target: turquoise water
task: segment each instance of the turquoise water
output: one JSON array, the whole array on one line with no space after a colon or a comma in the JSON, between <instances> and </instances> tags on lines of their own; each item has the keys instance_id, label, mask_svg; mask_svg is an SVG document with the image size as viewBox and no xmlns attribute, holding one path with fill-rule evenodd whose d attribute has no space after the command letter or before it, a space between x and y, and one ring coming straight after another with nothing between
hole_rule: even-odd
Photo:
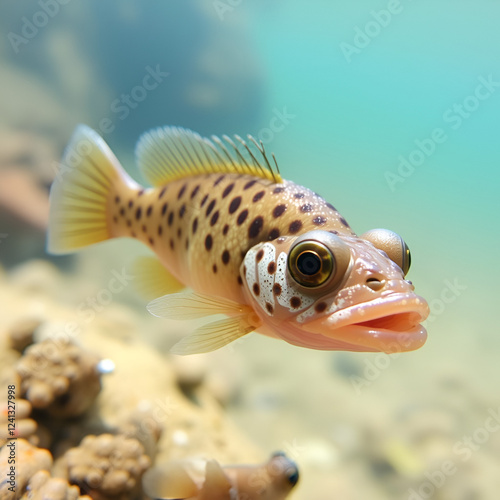
<instances>
[{"instance_id":1,"label":"turquoise water","mask_svg":"<svg viewBox=\"0 0 500 500\"><path fill-rule=\"evenodd\" d=\"M335 419L349 421L344 412L341 419L336 405L350 407L358 415L357 428L367 429L378 417L395 415L410 407L443 408L466 422L450 431L451 441L443 456L454 456L452 443L484 421L489 408L498 407L498 318L500 179L500 3L492 1L268 1L261 0L105 2L74 0L66 3L27 39L24 17L30 21L42 8L38 2L11 3L0 6L0 63L2 67L0 117L3 126L32 133L52 145L55 161L75 124L83 122L99 130L130 171L140 178L132 162L135 139L147 128L164 124L184 125L205 134L253 134L275 153L283 176L317 191L335 205L357 233L381 226L401 233L413 252L409 277L431 306L428 343L420 351L395 358L381 376L358 395L351 384L353 374L361 375L372 357L362 354L315 353L257 338L236 349L236 355L249 372L247 394L267 393L266 384L280 388L271 396L285 401L274 413L263 411L250 395L232 412L257 442L272 449L296 438L306 449L297 459L305 471L303 488L293 498L306 499L311 487L325 490L338 482L347 460L345 453L324 465L320 458L341 441ZM460 476L466 486L480 478L485 489L475 496L459 497L437 491L432 498L497 498L484 491L495 482L469 471ZM135 89L157 64L165 74L157 87L143 94ZM494 436L476 456L498 466L499 438ZM412 475L397 494L382 488L382 498L408 498L410 485L420 484ZM442 378L457 380L468 388L455 397ZM254 366L265 366L273 378L263 382ZM391 441L391 431L381 426L386 441ZM345 383L340 390L336 381L340 372ZM125 104L123 94L137 96ZM264 433L259 425L276 425ZM37 245L33 256L45 256ZM113 241L117 256L123 246ZM481 405L474 398L477 391L482 394ZM260 360L264 348L272 354Z\"/></svg>"}]
</instances>

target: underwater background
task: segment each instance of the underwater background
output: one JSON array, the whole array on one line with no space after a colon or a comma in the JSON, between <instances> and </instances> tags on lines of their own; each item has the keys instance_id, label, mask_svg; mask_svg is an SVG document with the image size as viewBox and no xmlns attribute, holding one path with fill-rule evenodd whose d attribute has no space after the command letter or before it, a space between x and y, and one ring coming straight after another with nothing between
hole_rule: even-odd
<instances>
[{"instance_id":1,"label":"underwater background","mask_svg":"<svg viewBox=\"0 0 500 500\"><path fill-rule=\"evenodd\" d=\"M232 395L225 403L225 410L241 431L263 451L263 459L275 450L283 450L298 463L302 477L291 499L497 499L500 488L499 304L500 126L500 3L493 1L316 1L210 0L204 1L54 0L51 11L43 1L2 1L0 9L0 261L8 274L32 259L49 260L89 292L101 288L110 267L122 268L146 251L136 242L117 240L83 250L77 256L54 257L44 253L48 190L64 147L77 123L85 123L99 132L135 179L143 182L134 164L134 144L143 131L165 124L188 127L203 135L252 134L276 155L283 177L313 189L335 205L358 235L377 226L394 230L405 239L412 251L411 281L430 305L427 343L419 351L394 355L311 351L254 334L214 354L200 355L209 363L227 365ZM143 300L129 289L114 299L139 313L151 325ZM165 353L174 338L144 330L144 339ZM154 72L157 87L145 90L142 79Z\"/></svg>"}]
</instances>

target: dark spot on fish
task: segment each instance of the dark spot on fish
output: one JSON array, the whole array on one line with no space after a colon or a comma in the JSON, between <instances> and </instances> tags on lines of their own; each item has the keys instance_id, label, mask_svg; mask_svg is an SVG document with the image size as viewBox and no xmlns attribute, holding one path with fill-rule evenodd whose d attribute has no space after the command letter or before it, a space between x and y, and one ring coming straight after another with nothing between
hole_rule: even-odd
<instances>
[{"instance_id":1,"label":"dark spot on fish","mask_svg":"<svg viewBox=\"0 0 500 500\"><path fill-rule=\"evenodd\" d=\"M188 250L189 246L189 240L190 239L186 238L185 247L186 250Z\"/></svg>"},{"instance_id":2,"label":"dark spot on fish","mask_svg":"<svg viewBox=\"0 0 500 500\"><path fill-rule=\"evenodd\" d=\"M325 218L321 216L317 216L312 220L313 224L318 225L322 225L326 223L326 218Z\"/></svg>"},{"instance_id":3,"label":"dark spot on fish","mask_svg":"<svg viewBox=\"0 0 500 500\"><path fill-rule=\"evenodd\" d=\"M208 194L206 194L203 198L200 204L200 207L203 207L206 202L208 198Z\"/></svg>"},{"instance_id":4,"label":"dark spot on fish","mask_svg":"<svg viewBox=\"0 0 500 500\"><path fill-rule=\"evenodd\" d=\"M277 194L281 193L286 189L282 187L277 187L273 190L273 194Z\"/></svg>"},{"instance_id":5,"label":"dark spot on fish","mask_svg":"<svg viewBox=\"0 0 500 500\"><path fill-rule=\"evenodd\" d=\"M222 175L218 177L218 178L214 183L214 187L218 185L225 177L225 175Z\"/></svg>"},{"instance_id":6,"label":"dark spot on fish","mask_svg":"<svg viewBox=\"0 0 500 500\"><path fill-rule=\"evenodd\" d=\"M267 269L269 274L274 274L276 271L276 263L273 261L269 263Z\"/></svg>"},{"instance_id":7,"label":"dark spot on fish","mask_svg":"<svg viewBox=\"0 0 500 500\"><path fill-rule=\"evenodd\" d=\"M205 247L207 251L210 251L213 245L213 239L211 235L210 234L206 236L205 243Z\"/></svg>"},{"instance_id":8,"label":"dark spot on fish","mask_svg":"<svg viewBox=\"0 0 500 500\"><path fill-rule=\"evenodd\" d=\"M135 217L138 221L140 219L142 214L142 211L141 207L138 207L136 211Z\"/></svg>"},{"instance_id":9,"label":"dark spot on fish","mask_svg":"<svg viewBox=\"0 0 500 500\"><path fill-rule=\"evenodd\" d=\"M164 195L167 189L167 187L163 187L160 192L158 198L159 199L161 199Z\"/></svg>"},{"instance_id":10,"label":"dark spot on fish","mask_svg":"<svg viewBox=\"0 0 500 500\"><path fill-rule=\"evenodd\" d=\"M118 203L120 202L120 198L117 194L117 196L115 196L115 203L119 204Z\"/></svg>"},{"instance_id":11,"label":"dark spot on fish","mask_svg":"<svg viewBox=\"0 0 500 500\"><path fill-rule=\"evenodd\" d=\"M162 226L160 225L159 224L158 229L157 233L158 231L158 236L161 236L162 234Z\"/></svg>"},{"instance_id":12,"label":"dark spot on fish","mask_svg":"<svg viewBox=\"0 0 500 500\"><path fill-rule=\"evenodd\" d=\"M330 230L332 231L328 231L332 234L337 235L339 234L338 231L334 230Z\"/></svg>"},{"instance_id":13,"label":"dark spot on fish","mask_svg":"<svg viewBox=\"0 0 500 500\"><path fill-rule=\"evenodd\" d=\"M229 214L233 214L239 207L242 199L241 196L236 196L231 202L229 206Z\"/></svg>"},{"instance_id":14,"label":"dark spot on fish","mask_svg":"<svg viewBox=\"0 0 500 500\"><path fill-rule=\"evenodd\" d=\"M294 220L289 226L289 232L293 234L297 233L302 227L302 221L298 220Z\"/></svg>"},{"instance_id":15,"label":"dark spot on fish","mask_svg":"<svg viewBox=\"0 0 500 500\"><path fill-rule=\"evenodd\" d=\"M273 314L274 310L273 306L268 302L266 302L266 307L267 311L271 314Z\"/></svg>"},{"instance_id":16,"label":"dark spot on fish","mask_svg":"<svg viewBox=\"0 0 500 500\"><path fill-rule=\"evenodd\" d=\"M264 251L265 250L261 249L257 252L256 257L256 262L260 262L262 259L264 255Z\"/></svg>"},{"instance_id":17,"label":"dark spot on fish","mask_svg":"<svg viewBox=\"0 0 500 500\"><path fill-rule=\"evenodd\" d=\"M145 233L147 230L146 225L142 225L142 231Z\"/></svg>"},{"instance_id":18,"label":"dark spot on fish","mask_svg":"<svg viewBox=\"0 0 500 500\"><path fill-rule=\"evenodd\" d=\"M131 208L133 207L133 200L130 200L128 203L128 207Z\"/></svg>"},{"instance_id":19,"label":"dark spot on fish","mask_svg":"<svg viewBox=\"0 0 500 500\"><path fill-rule=\"evenodd\" d=\"M344 225L344 226L349 227L348 223L347 222L343 217L339 217L340 222Z\"/></svg>"},{"instance_id":20,"label":"dark spot on fish","mask_svg":"<svg viewBox=\"0 0 500 500\"><path fill-rule=\"evenodd\" d=\"M237 224L240 225L245 221L248 215L248 211L247 209L243 209L245 210L241 211L237 218Z\"/></svg>"},{"instance_id":21,"label":"dark spot on fish","mask_svg":"<svg viewBox=\"0 0 500 500\"><path fill-rule=\"evenodd\" d=\"M258 283L254 283L253 287L253 291L256 296L259 296L260 294L260 287Z\"/></svg>"},{"instance_id":22,"label":"dark spot on fish","mask_svg":"<svg viewBox=\"0 0 500 500\"><path fill-rule=\"evenodd\" d=\"M171 226L173 222L174 217L174 213L175 212L171 211L168 216L168 225Z\"/></svg>"},{"instance_id":23,"label":"dark spot on fish","mask_svg":"<svg viewBox=\"0 0 500 500\"><path fill-rule=\"evenodd\" d=\"M151 204L147 209L146 214L147 217L151 216L152 210L153 208Z\"/></svg>"},{"instance_id":24,"label":"dark spot on fish","mask_svg":"<svg viewBox=\"0 0 500 500\"><path fill-rule=\"evenodd\" d=\"M225 188L222 194L222 198L224 198L229 195L232 190L234 187L234 183L231 183Z\"/></svg>"},{"instance_id":25,"label":"dark spot on fish","mask_svg":"<svg viewBox=\"0 0 500 500\"><path fill-rule=\"evenodd\" d=\"M197 230L198 224L198 218L195 218L193 221L192 226L192 230L193 234L195 234Z\"/></svg>"},{"instance_id":26,"label":"dark spot on fish","mask_svg":"<svg viewBox=\"0 0 500 500\"><path fill-rule=\"evenodd\" d=\"M222 254L222 260L225 265L227 265L229 262L230 258L230 254L228 250L224 250L224 252Z\"/></svg>"},{"instance_id":27,"label":"dark spot on fish","mask_svg":"<svg viewBox=\"0 0 500 500\"><path fill-rule=\"evenodd\" d=\"M273 294L276 296L280 296L282 292L282 288L280 284L279 283L275 283L273 286Z\"/></svg>"},{"instance_id":28,"label":"dark spot on fish","mask_svg":"<svg viewBox=\"0 0 500 500\"><path fill-rule=\"evenodd\" d=\"M327 304L324 302L320 302L315 305L315 310L317 313L321 313L325 311L327 307Z\"/></svg>"},{"instance_id":29,"label":"dark spot on fish","mask_svg":"<svg viewBox=\"0 0 500 500\"><path fill-rule=\"evenodd\" d=\"M237 281L239 285L243 285L243 282L241 276L238 276L237 279Z\"/></svg>"},{"instance_id":30,"label":"dark spot on fish","mask_svg":"<svg viewBox=\"0 0 500 500\"><path fill-rule=\"evenodd\" d=\"M226 235L229 229L229 225L227 224L226 224L223 229L223 235Z\"/></svg>"},{"instance_id":31,"label":"dark spot on fish","mask_svg":"<svg viewBox=\"0 0 500 500\"><path fill-rule=\"evenodd\" d=\"M262 229L263 225L263 217L261 216L257 216L251 223L248 230L248 235L250 239L257 237Z\"/></svg>"},{"instance_id":32,"label":"dark spot on fish","mask_svg":"<svg viewBox=\"0 0 500 500\"><path fill-rule=\"evenodd\" d=\"M273 217L276 218L280 217L286 210L287 208L288 207L284 204L280 204L275 207L273 211Z\"/></svg>"},{"instance_id":33,"label":"dark spot on fish","mask_svg":"<svg viewBox=\"0 0 500 500\"><path fill-rule=\"evenodd\" d=\"M198 192L200 188L200 185L197 185L193 190L191 193L190 197L191 199L195 197Z\"/></svg>"},{"instance_id":34,"label":"dark spot on fish","mask_svg":"<svg viewBox=\"0 0 500 500\"><path fill-rule=\"evenodd\" d=\"M178 228L177 233L177 237L180 239L182 235L182 229L180 228Z\"/></svg>"},{"instance_id":35,"label":"dark spot on fish","mask_svg":"<svg viewBox=\"0 0 500 500\"><path fill-rule=\"evenodd\" d=\"M119 217L115 216L114 215L113 220L116 224L118 222L118 218Z\"/></svg>"},{"instance_id":36,"label":"dark spot on fish","mask_svg":"<svg viewBox=\"0 0 500 500\"><path fill-rule=\"evenodd\" d=\"M154 245L154 241L152 237L149 237L149 242L152 246Z\"/></svg>"},{"instance_id":37,"label":"dark spot on fish","mask_svg":"<svg viewBox=\"0 0 500 500\"><path fill-rule=\"evenodd\" d=\"M180 207L179 214L179 218L183 219L182 218L185 213L186 209L186 205L184 204Z\"/></svg>"},{"instance_id":38,"label":"dark spot on fish","mask_svg":"<svg viewBox=\"0 0 500 500\"><path fill-rule=\"evenodd\" d=\"M294 196L296 199L300 199L304 198L305 194L304 196L304 193L295 193Z\"/></svg>"},{"instance_id":39,"label":"dark spot on fish","mask_svg":"<svg viewBox=\"0 0 500 500\"><path fill-rule=\"evenodd\" d=\"M302 302L301 298L296 296L293 296L290 300L290 304L292 308L298 308L301 306Z\"/></svg>"},{"instance_id":40,"label":"dark spot on fish","mask_svg":"<svg viewBox=\"0 0 500 500\"><path fill-rule=\"evenodd\" d=\"M175 247L173 239L170 239L170 243L169 241L170 247L173 251Z\"/></svg>"},{"instance_id":41,"label":"dark spot on fish","mask_svg":"<svg viewBox=\"0 0 500 500\"><path fill-rule=\"evenodd\" d=\"M131 227L131 221L129 220L127 220L127 226L130 227Z\"/></svg>"},{"instance_id":42,"label":"dark spot on fish","mask_svg":"<svg viewBox=\"0 0 500 500\"><path fill-rule=\"evenodd\" d=\"M306 213L312 211L313 207L311 204L305 204L300 207L301 212Z\"/></svg>"},{"instance_id":43,"label":"dark spot on fish","mask_svg":"<svg viewBox=\"0 0 500 500\"><path fill-rule=\"evenodd\" d=\"M210 225L213 226L215 225L219 217L219 211L217 210L212 216L210 221Z\"/></svg>"},{"instance_id":44,"label":"dark spot on fish","mask_svg":"<svg viewBox=\"0 0 500 500\"><path fill-rule=\"evenodd\" d=\"M274 228L269 232L268 239L269 241L273 240L279 237L280 233L279 229L275 228Z\"/></svg>"},{"instance_id":45,"label":"dark spot on fish","mask_svg":"<svg viewBox=\"0 0 500 500\"><path fill-rule=\"evenodd\" d=\"M164 203L162 207L161 214L164 215L165 215L166 212L168 207L168 203Z\"/></svg>"},{"instance_id":46,"label":"dark spot on fish","mask_svg":"<svg viewBox=\"0 0 500 500\"><path fill-rule=\"evenodd\" d=\"M181 188L178 193L177 199L180 199L184 194L186 190L187 186L187 184L184 184Z\"/></svg>"},{"instance_id":47,"label":"dark spot on fish","mask_svg":"<svg viewBox=\"0 0 500 500\"><path fill-rule=\"evenodd\" d=\"M206 210L206 216L208 217L212 211L214 207L216 202L215 199L211 201Z\"/></svg>"},{"instance_id":48,"label":"dark spot on fish","mask_svg":"<svg viewBox=\"0 0 500 500\"><path fill-rule=\"evenodd\" d=\"M255 194L252 200L255 203L262 199L265 193L265 191L263 190Z\"/></svg>"},{"instance_id":49,"label":"dark spot on fish","mask_svg":"<svg viewBox=\"0 0 500 500\"><path fill-rule=\"evenodd\" d=\"M213 264L213 268L212 266L213 272L214 274L217 273L217 265L215 264Z\"/></svg>"},{"instance_id":50,"label":"dark spot on fish","mask_svg":"<svg viewBox=\"0 0 500 500\"><path fill-rule=\"evenodd\" d=\"M138 197L142 196L145 190L144 189L140 189L138 193Z\"/></svg>"},{"instance_id":51,"label":"dark spot on fish","mask_svg":"<svg viewBox=\"0 0 500 500\"><path fill-rule=\"evenodd\" d=\"M330 203L326 203L326 206L330 209L336 211L336 208Z\"/></svg>"},{"instance_id":52,"label":"dark spot on fish","mask_svg":"<svg viewBox=\"0 0 500 500\"><path fill-rule=\"evenodd\" d=\"M248 182L247 182L244 187L243 189L246 190L250 188L251 187L256 184L257 180L252 180Z\"/></svg>"},{"instance_id":53,"label":"dark spot on fish","mask_svg":"<svg viewBox=\"0 0 500 500\"><path fill-rule=\"evenodd\" d=\"M121 216L124 216L125 212L125 210L122 206L122 208L120 208L120 212L119 212Z\"/></svg>"}]
</instances>

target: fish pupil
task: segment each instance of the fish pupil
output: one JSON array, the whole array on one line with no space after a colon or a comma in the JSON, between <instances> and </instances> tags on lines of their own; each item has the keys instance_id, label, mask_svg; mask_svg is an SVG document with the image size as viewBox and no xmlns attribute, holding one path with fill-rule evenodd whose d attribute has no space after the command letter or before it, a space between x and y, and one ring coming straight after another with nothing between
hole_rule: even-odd
<instances>
[{"instance_id":1,"label":"fish pupil","mask_svg":"<svg viewBox=\"0 0 500 500\"><path fill-rule=\"evenodd\" d=\"M304 275L308 276L312 276L318 273L321 269L321 260L319 256L314 252L310 251L306 251L299 255L297 262L297 267L300 272Z\"/></svg>"}]
</instances>

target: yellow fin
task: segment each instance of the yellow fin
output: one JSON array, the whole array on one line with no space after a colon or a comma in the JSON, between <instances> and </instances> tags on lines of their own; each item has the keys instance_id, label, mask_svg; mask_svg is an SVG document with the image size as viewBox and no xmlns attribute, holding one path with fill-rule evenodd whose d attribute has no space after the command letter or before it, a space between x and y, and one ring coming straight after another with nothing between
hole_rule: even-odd
<instances>
[{"instance_id":1,"label":"yellow fin","mask_svg":"<svg viewBox=\"0 0 500 500\"><path fill-rule=\"evenodd\" d=\"M159 499L179 499L192 498L196 496L199 490L195 483L186 469L186 465L182 462L171 462L166 464L155 466L146 471L142 479L142 485L145 492L149 497Z\"/></svg>"},{"instance_id":2,"label":"yellow fin","mask_svg":"<svg viewBox=\"0 0 500 500\"><path fill-rule=\"evenodd\" d=\"M210 352L220 348L255 330L258 327L249 321L250 314L233 317L210 323L199 328L175 344L170 350L171 353L181 355L204 353Z\"/></svg>"},{"instance_id":3,"label":"yellow fin","mask_svg":"<svg viewBox=\"0 0 500 500\"><path fill-rule=\"evenodd\" d=\"M202 174L215 173L236 173L252 175L278 183L282 181L276 161L273 154L274 166L270 161L262 143L258 143L250 135L248 138L252 144L248 144L240 137L235 135L234 140L224 135L221 141L217 136L212 136L212 140L205 138L190 130L176 127L164 127L151 130L144 134L139 140L136 147L137 164L145 178L154 186L159 186L178 179Z\"/></svg>"},{"instance_id":4,"label":"yellow fin","mask_svg":"<svg viewBox=\"0 0 500 500\"><path fill-rule=\"evenodd\" d=\"M122 169L120 164L105 142L95 131L84 125L78 125L66 149L50 193L50 210L47 249L52 254L63 254L110 238L107 220L107 203L113 186L120 182L136 185Z\"/></svg>"},{"instance_id":5,"label":"yellow fin","mask_svg":"<svg viewBox=\"0 0 500 500\"><path fill-rule=\"evenodd\" d=\"M252 310L247 306L219 297L191 292L183 292L163 296L154 300L147 305L148 311L155 316L178 320L194 319L217 314L238 315L247 314Z\"/></svg>"},{"instance_id":6,"label":"yellow fin","mask_svg":"<svg viewBox=\"0 0 500 500\"><path fill-rule=\"evenodd\" d=\"M205 480L202 488L199 493L198 500L211 500L216 498L218 500L231 500L233 497L230 492L232 485L219 463L214 460L209 460L206 465Z\"/></svg>"},{"instance_id":7,"label":"yellow fin","mask_svg":"<svg viewBox=\"0 0 500 500\"><path fill-rule=\"evenodd\" d=\"M149 300L153 298L177 292L185 288L185 285L178 281L162 264L156 257L151 257L146 256L137 258L133 264L132 271L134 278L134 283L139 293L144 297Z\"/></svg>"}]
</instances>

